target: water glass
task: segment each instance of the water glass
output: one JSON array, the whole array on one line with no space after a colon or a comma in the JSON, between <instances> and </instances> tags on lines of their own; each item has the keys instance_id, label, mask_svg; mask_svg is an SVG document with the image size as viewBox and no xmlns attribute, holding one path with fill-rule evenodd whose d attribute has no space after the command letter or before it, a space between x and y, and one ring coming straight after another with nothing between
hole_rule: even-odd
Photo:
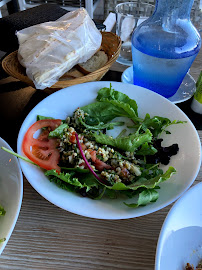
<instances>
[{"instance_id":1,"label":"water glass","mask_svg":"<svg viewBox=\"0 0 202 270\"><path fill-rule=\"evenodd\" d=\"M190 17L193 24L196 28L199 31L197 32L202 32L202 0L195 0L192 7Z\"/></svg>"},{"instance_id":2,"label":"water glass","mask_svg":"<svg viewBox=\"0 0 202 270\"><path fill-rule=\"evenodd\" d=\"M154 6L150 4L137 0L138 1L120 3L115 7L116 17L116 34L120 37L122 41L122 45L120 55L118 59L117 58L117 62L122 63L120 64L131 66L132 64L132 57L131 40L132 34L135 28L152 15L154 10Z\"/></svg>"}]
</instances>

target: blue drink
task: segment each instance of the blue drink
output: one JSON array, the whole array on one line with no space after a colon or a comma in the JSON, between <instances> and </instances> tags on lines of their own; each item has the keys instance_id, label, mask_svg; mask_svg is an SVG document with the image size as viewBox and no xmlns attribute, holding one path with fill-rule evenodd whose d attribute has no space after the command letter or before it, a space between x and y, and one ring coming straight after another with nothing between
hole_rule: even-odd
<instances>
[{"instance_id":1,"label":"blue drink","mask_svg":"<svg viewBox=\"0 0 202 270\"><path fill-rule=\"evenodd\" d=\"M162 95L167 98L168 98L174 95L182 82L188 70L195 58L196 54L185 58L173 59L160 58L148 55L138 50L133 46L132 49L133 59L135 59L133 67L133 73L134 71L133 80L134 84L141 86L156 92Z\"/></svg>"},{"instance_id":2,"label":"blue drink","mask_svg":"<svg viewBox=\"0 0 202 270\"><path fill-rule=\"evenodd\" d=\"M134 32L132 38L132 47L133 69L134 84L147 88L160 94L167 98L172 96L175 94L198 53L200 49L201 43L200 35L199 34L191 22L189 18L193 0L157 0L154 14L147 20L140 25Z\"/></svg>"}]
</instances>

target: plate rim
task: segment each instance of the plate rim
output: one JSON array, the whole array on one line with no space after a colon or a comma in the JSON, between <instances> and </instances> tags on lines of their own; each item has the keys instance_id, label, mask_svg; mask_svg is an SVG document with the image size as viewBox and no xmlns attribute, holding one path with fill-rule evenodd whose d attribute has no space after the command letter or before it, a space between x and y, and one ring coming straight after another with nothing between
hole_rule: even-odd
<instances>
[{"instance_id":1,"label":"plate rim","mask_svg":"<svg viewBox=\"0 0 202 270\"><path fill-rule=\"evenodd\" d=\"M19 176L19 180L20 188L19 186L20 197L18 201L16 209L15 216L13 219L12 225L5 236L6 240L4 242L0 243L0 255L1 255L9 240L12 234L16 224L19 217L19 216L21 209L23 197L23 176L21 168L19 161L17 157L14 156L12 157L15 161L15 163L17 167L18 173L20 177ZM13 150L9 144L1 137L0 138L0 142L1 146L7 147L9 150L13 151Z\"/></svg>"}]
</instances>

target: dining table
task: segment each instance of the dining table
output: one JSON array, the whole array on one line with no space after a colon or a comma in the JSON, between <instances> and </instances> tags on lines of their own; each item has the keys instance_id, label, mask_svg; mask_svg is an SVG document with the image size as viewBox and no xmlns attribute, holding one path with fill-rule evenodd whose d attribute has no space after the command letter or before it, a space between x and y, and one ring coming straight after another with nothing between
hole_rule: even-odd
<instances>
[{"instance_id":1,"label":"dining table","mask_svg":"<svg viewBox=\"0 0 202 270\"><path fill-rule=\"evenodd\" d=\"M130 219L112 220L95 219L77 215L64 210L52 204L37 193L24 176L23 183L23 198L20 213L16 224L12 234L5 248L0 257L0 269L19 270L39 269L42 270L66 270L70 269L75 270L130 270L151 270L155 268L155 256L159 235L164 221L173 203L162 209L147 215ZM7 141L16 152L18 132L26 116L38 103L49 95L41 90L37 90L14 78L8 75L1 68L0 73L0 101L1 129L0 137ZM193 112L190 106L193 96L189 100L176 104L189 118L195 127L202 143L202 115ZM115 62L102 79L105 81L121 81L121 76L124 70L129 67ZM201 50L191 67L189 73L196 81L202 68L202 52ZM199 172L192 186L202 181L202 166Z\"/></svg>"}]
</instances>

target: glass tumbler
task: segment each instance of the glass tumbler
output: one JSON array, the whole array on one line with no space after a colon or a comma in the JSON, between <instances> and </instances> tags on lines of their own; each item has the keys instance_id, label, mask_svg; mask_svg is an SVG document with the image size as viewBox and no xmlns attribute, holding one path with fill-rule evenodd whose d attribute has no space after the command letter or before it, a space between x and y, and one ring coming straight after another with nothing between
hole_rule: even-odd
<instances>
[{"instance_id":1,"label":"glass tumbler","mask_svg":"<svg viewBox=\"0 0 202 270\"><path fill-rule=\"evenodd\" d=\"M115 8L116 16L116 34L120 37L122 41L122 45L120 54L118 60L117 58L117 62L122 63L120 64L131 66L132 64L132 57L131 40L132 34L135 28L138 26L152 15L154 10L154 6L152 5L139 0L136 0L138 1L119 3Z\"/></svg>"}]
</instances>

